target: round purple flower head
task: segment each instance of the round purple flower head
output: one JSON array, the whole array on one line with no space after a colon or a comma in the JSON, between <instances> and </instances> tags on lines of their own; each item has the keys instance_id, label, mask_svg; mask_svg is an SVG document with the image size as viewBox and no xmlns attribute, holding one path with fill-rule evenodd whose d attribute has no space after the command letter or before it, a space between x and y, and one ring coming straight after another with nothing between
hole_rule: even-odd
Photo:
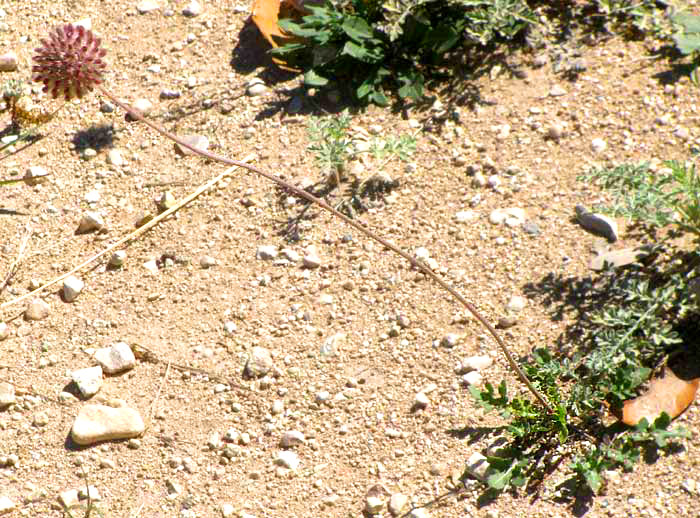
<instances>
[{"instance_id":1,"label":"round purple flower head","mask_svg":"<svg viewBox=\"0 0 700 518\"><path fill-rule=\"evenodd\" d=\"M42 46L35 49L36 55L32 58L35 64L32 69L34 75L33 80L44 84L43 91L48 93L55 98L62 97L67 101L76 97L80 98L86 93L93 90L94 85L102 83L102 74L107 65L102 60L107 51L100 48L101 40L94 36L92 32L81 26L67 24L56 28L50 34L48 40L40 39Z\"/></svg>"}]
</instances>

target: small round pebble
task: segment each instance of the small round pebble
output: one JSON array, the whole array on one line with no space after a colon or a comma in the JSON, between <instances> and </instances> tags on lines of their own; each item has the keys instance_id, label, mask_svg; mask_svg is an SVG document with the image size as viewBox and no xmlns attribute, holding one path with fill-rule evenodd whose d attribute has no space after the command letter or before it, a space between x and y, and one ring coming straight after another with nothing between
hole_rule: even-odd
<instances>
[{"instance_id":1,"label":"small round pebble","mask_svg":"<svg viewBox=\"0 0 700 518\"><path fill-rule=\"evenodd\" d=\"M200 15L203 11L202 5L196 0L193 0L183 9L182 14L187 17L195 17Z\"/></svg>"},{"instance_id":2,"label":"small round pebble","mask_svg":"<svg viewBox=\"0 0 700 518\"><path fill-rule=\"evenodd\" d=\"M237 326L235 322L231 321L226 321L224 324L224 330L227 335L233 335L235 334L237 330Z\"/></svg>"},{"instance_id":3,"label":"small round pebble","mask_svg":"<svg viewBox=\"0 0 700 518\"><path fill-rule=\"evenodd\" d=\"M8 325L4 322L0 322L0 341L4 340L8 337L10 333L10 329Z\"/></svg>"},{"instance_id":4,"label":"small round pebble","mask_svg":"<svg viewBox=\"0 0 700 518\"><path fill-rule=\"evenodd\" d=\"M83 215L79 223L77 231L78 234L82 234L103 229L105 225L104 220L101 215L97 212L91 211L86 211Z\"/></svg>"},{"instance_id":5,"label":"small round pebble","mask_svg":"<svg viewBox=\"0 0 700 518\"><path fill-rule=\"evenodd\" d=\"M400 516L408 503L408 496L400 493L396 493L391 496L388 507L389 512L394 516Z\"/></svg>"},{"instance_id":6,"label":"small round pebble","mask_svg":"<svg viewBox=\"0 0 700 518\"><path fill-rule=\"evenodd\" d=\"M497 328L502 329L507 329L512 327L516 325L518 321L516 317L512 316L504 316L500 317L497 323Z\"/></svg>"},{"instance_id":7,"label":"small round pebble","mask_svg":"<svg viewBox=\"0 0 700 518\"><path fill-rule=\"evenodd\" d=\"M48 173L44 167L38 166L30 166L26 171L23 179L26 185L35 186L43 183L47 181L48 177Z\"/></svg>"},{"instance_id":8,"label":"small round pebble","mask_svg":"<svg viewBox=\"0 0 700 518\"><path fill-rule=\"evenodd\" d=\"M277 453L274 462L278 465L292 470L296 470L300 464L300 460L295 452L288 450L284 450Z\"/></svg>"},{"instance_id":9,"label":"small round pebble","mask_svg":"<svg viewBox=\"0 0 700 518\"><path fill-rule=\"evenodd\" d=\"M311 269L315 269L321 267L321 261L319 257L314 253L309 253L303 257L303 263L302 263L305 268Z\"/></svg>"},{"instance_id":10,"label":"small round pebble","mask_svg":"<svg viewBox=\"0 0 700 518\"><path fill-rule=\"evenodd\" d=\"M413 407L417 409L424 409L429 405L430 401L428 397L425 393L421 391L416 394L414 398Z\"/></svg>"},{"instance_id":11,"label":"small round pebble","mask_svg":"<svg viewBox=\"0 0 700 518\"><path fill-rule=\"evenodd\" d=\"M591 147L592 151L596 153L600 153L604 152L607 148L607 144L606 141L601 138L596 138L591 141Z\"/></svg>"},{"instance_id":12,"label":"small round pebble","mask_svg":"<svg viewBox=\"0 0 700 518\"><path fill-rule=\"evenodd\" d=\"M273 245L262 245L257 248L256 254L256 258L263 260L271 260L276 258L278 254L277 247Z\"/></svg>"},{"instance_id":13,"label":"small round pebble","mask_svg":"<svg viewBox=\"0 0 700 518\"><path fill-rule=\"evenodd\" d=\"M283 401L278 399L273 402L271 409L271 414L274 415L279 415L283 413L284 411L284 403Z\"/></svg>"},{"instance_id":14,"label":"small round pebble","mask_svg":"<svg viewBox=\"0 0 700 518\"><path fill-rule=\"evenodd\" d=\"M530 235L535 236L539 235L540 233L540 229L536 222L529 220L531 221L526 221L522 226L524 232Z\"/></svg>"},{"instance_id":15,"label":"small round pebble","mask_svg":"<svg viewBox=\"0 0 700 518\"><path fill-rule=\"evenodd\" d=\"M147 99L143 98L139 98L131 105L134 109L140 112L144 115L148 115L153 108L152 102ZM138 119L133 117L129 114L127 114L126 119L133 122Z\"/></svg>"},{"instance_id":16,"label":"small round pebble","mask_svg":"<svg viewBox=\"0 0 700 518\"><path fill-rule=\"evenodd\" d=\"M64 301L67 302L72 302L76 300L78 296L84 288L84 282L80 279L72 275L64 279L62 292Z\"/></svg>"},{"instance_id":17,"label":"small round pebble","mask_svg":"<svg viewBox=\"0 0 700 518\"><path fill-rule=\"evenodd\" d=\"M34 415L33 420L33 425L37 427L41 427L46 426L49 422L49 417L47 413L45 412L39 412Z\"/></svg>"},{"instance_id":18,"label":"small round pebble","mask_svg":"<svg viewBox=\"0 0 700 518\"><path fill-rule=\"evenodd\" d=\"M285 448L289 448L304 443L305 437L303 433L297 430L292 430L284 433L280 440L280 447Z\"/></svg>"},{"instance_id":19,"label":"small round pebble","mask_svg":"<svg viewBox=\"0 0 700 518\"><path fill-rule=\"evenodd\" d=\"M462 376L462 383L467 386L478 385L482 382L483 376L477 371L472 371L467 373Z\"/></svg>"},{"instance_id":20,"label":"small round pebble","mask_svg":"<svg viewBox=\"0 0 700 518\"><path fill-rule=\"evenodd\" d=\"M11 72L17 70L18 62L16 52L11 51L4 54L0 55L0 72Z\"/></svg>"},{"instance_id":21,"label":"small round pebble","mask_svg":"<svg viewBox=\"0 0 700 518\"><path fill-rule=\"evenodd\" d=\"M108 164L113 165L117 167L123 166L125 162L122 154L120 150L116 149L112 149L108 152L106 160Z\"/></svg>"},{"instance_id":22,"label":"small round pebble","mask_svg":"<svg viewBox=\"0 0 700 518\"><path fill-rule=\"evenodd\" d=\"M49 313L49 305L44 300L39 298L34 298L29 304L24 314L26 320L35 321L42 320L48 317Z\"/></svg>"},{"instance_id":23,"label":"small round pebble","mask_svg":"<svg viewBox=\"0 0 700 518\"><path fill-rule=\"evenodd\" d=\"M204 255L200 260L200 267L203 269L208 269L216 265L217 263L216 259L213 257L208 255Z\"/></svg>"},{"instance_id":24,"label":"small round pebble","mask_svg":"<svg viewBox=\"0 0 700 518\"><path fill-rule=\"evenodd\" d=\"M564 137L565 133L563 125L559 123L555 123L548 127L547 135L550 139L555 140L559 140Z\"/></svg>"},{"instance_id":25,"label":"small round pebble","mask_svg":"<svg viewBox=\"0 0 700 518\"><path fill-rule=\"evenodd\" d=\"M182 137L183 142L191 146L200 150L205 151L209 148L209 139L205 136L196 134L186 135L187 136ZM179 143L175 143L174 145L176 152L183 156L188 155L194 154L194 152L188 148L184 146Z\"/></svg>"},{"instance_id":26,"label":"small round pebble","mask_svg":"<svg viewBox=\"0 0 700 518\"><path fill-rule=\"evenodd\" d=\"M527 303L527 299L521 296L513 295L509 301L506 306L506 311L513 313L518 313L526 307Z\"/></svg>"},{"instance_id":27,"label":"small round pebble","mask_svg":"<svg viewBox=\"0 0 700 518\"><path fill-rule=\"evenodd\" d=\"M247 95L252 97L257 96L263 95L268 91L267 87L262 80L258 78L253 78L248 84L246 91Z\"/></svg>"},{"instance_id":28,"label":"small round pebble","mask_svg":"<svg viewBox=\"0 0 700 518\"><path fill-rule=\"evenodd\" d=\"M444 336L440 342L440 345L447 348L453 348L460 342L461 336L455 333L449 333Z\"/></svg>"},{"instance_id":29,"label":"small round pebble","mask_svg":"<svg viewBox=\"0 0 700 518\"><path fill-rule=\"evenodd\" d=\"M113 268L118 268L122 267L126 258L126 252L122 250L114 252L110 258L109 262L109 266Z\"/></svg>"}]
</instances>

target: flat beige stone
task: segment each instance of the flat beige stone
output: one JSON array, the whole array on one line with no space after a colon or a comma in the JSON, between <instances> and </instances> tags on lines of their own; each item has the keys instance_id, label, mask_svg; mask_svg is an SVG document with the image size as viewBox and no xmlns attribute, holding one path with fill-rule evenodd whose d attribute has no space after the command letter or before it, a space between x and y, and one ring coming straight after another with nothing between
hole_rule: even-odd
<instances>
[{"instance_id":1,"label":"flat beige stone","mask_svg":"<svg viewBox=\"0 0 700 518\"><path fill-rule=\"evenodd\" d=\"M624 266L641 261L650 255L650 250L644 246L639 248L628 248L610 251L602 253L594 257L590 263L590 268L597 271L604 269L606 265L609 265L616 268Z\"/></svg>"},{"instance_id":2,"label":"flat beige stone","mask_svg":"<svg viewBox=\"0 0 700 518\"><path fill-rule=\"evenodd\" d=\"M103 405L88 404L81 409L71 429L71 437L78 445L88 445L104 441L137 437L143 433L145 429L144 423L138 411L125 407L115 408Z\"/></svg>"}]
</instances>

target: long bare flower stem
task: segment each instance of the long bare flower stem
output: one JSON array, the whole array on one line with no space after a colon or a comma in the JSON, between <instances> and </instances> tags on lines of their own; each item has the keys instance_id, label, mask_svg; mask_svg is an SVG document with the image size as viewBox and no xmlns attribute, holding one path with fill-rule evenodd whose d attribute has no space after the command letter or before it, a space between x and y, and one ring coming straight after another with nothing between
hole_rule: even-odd
<instances>
[{"instance_id":1,"label":"long bare flower stem","mask_svg":"<svg viewBox=\"0 0 700 518\"><path fill-rule=\"evenodd\" d=\"M519 366L503 341L499 336L494 328L481 314L472 303L467 300L426 265L370 230L360 223L344 215L319 198L302 189L298 188L274 175L249 164L220 156L205 150L199 149L183 140L179 137L146 118L139 112L117 98L99 84L96 88L105 96L126 112L133 118L145 124L165 137L199 155L206 158L232 166L237 166L248 170L273 182L282 188L291 192L295 195L317 205L334 216L405 259L413 266L429 277L442 288L447 291L465 307L488 331L494 339L504 355L509 365L520 380L547 411L553 414L553 409L547 400L533 385Z\"/></svg>"}]
</instances>

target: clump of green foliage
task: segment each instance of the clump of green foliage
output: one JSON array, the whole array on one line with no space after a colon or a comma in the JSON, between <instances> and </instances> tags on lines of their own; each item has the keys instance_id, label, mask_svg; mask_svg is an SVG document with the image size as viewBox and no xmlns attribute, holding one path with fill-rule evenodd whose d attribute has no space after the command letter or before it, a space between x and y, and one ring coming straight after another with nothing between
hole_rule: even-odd
<instances>
[{"instance_id":1,"label":"clump of green foliage","mask_svg":"<svg viewBox=\"0 0 700 518\"><path fill-rule=\"evenodd\" d=\"M690 58L692 70L691 74L691 78L697 86L700 82L698 75L698 65L700 65L700 16L693 15L687 12L680 12L672 17L673 23L680 27L673 37L677 48L682 55Z\"/></svg>"},{"instance_id":2,"label":"clump of green foliage","mask_svg":"<svg viewBox=\"0 0 700 518\"><path fill-rule=\"evenodd\" d=\"M596 494L605 488L604 471L617 469L630 470L648 448L665 450L674 447L674 441L689 437L689 432L681 428L671 428L669 415L663 414L652 423L643 420L635 427L604 424L610 410L619 410L624 402L636 396L653 371L676 353L693 354L687 340L696 334L700 315L700 253L696 246L677 249L678 238L686 235L697 242L700 237L700 178L693 163L666 162L655 174L651 172L648 164L630 164L607 169L593 169L579 179L597 182L613 196L612 206L598 208L614 215L627 217L640 224L655 247L658 259L652 265L631 265L623 270L605 271L599 276L597 295L606 302L592 312L582 324L584 331L575 352L555 355L547 349L535 349L523 369L536 388L547 396L552 408L551 414L525 395L509 395L504 381L496 389L489 383L483 389L469 388L475 400L488 411L497 410L508 423L505 427L509 440L505 445L487 457L489 465L485 481L491 491L537 483L564 457L570 458L568 465L571 480ZM589 296L596 297L596 288L591 288Z\"/></svg>"},{"instance_id":3,"label":"clump of green foliage","mask_svg":"<svg viewBox=\"0 0 700 518\"><path fill-rule=\"evenodd\" d=\"M659 3L654 0L596 0L596 9L610 32L617 32L634 31L639 35L651 34L664 37L669 25L664 12L660 8Z\"/></svg>"},{"instance_id":4,"label":"clump of green foliage","mask_svg":"<svg viewBox=\"0 0 700 518\"><path fill-rule=\"evenodd\" d=\"M651 172L648 163L634 164L625 164L609 169L594 169L589 174L582 176L583 181L595 180L614 197L614 205L607 210L613 215L625 217L644 224L654 230L669 225L675 225L683 232L687 232L700 237L700 175L697 171L695 164L670 161L656 173Z\"/></svg>"},{"instance_id":5,"label":"clump of green foliage","mask_svg":"<svg viewBox=\"0 0 700 518\"><path fill-rule=\"evenodd\" d=\"M384 3L374 1L350 0L307 6L309 13L299 21L283 20L279 23L284 30L301 38L303 42L288 44L272 52L300 62L306 70L305 85L317 87L327 85L332 81L349 84L355 98L362 103L386 105L390 102L385 90L394 90L401 99L417 100L422 97L426 76L443 62L448 53L466 42L485 45L496 39L512 40L530 23L535 21L534 13L524 0L498 0L482 1L460 0L390 0Z\"/></svg>"},{"instance_id":6,"label":"clump of green foliage","mask_svg":"<svg viewBox=\"0 0 700 518\"><path fill-rule=\"evenodd\" d=\"M330 173L339 174L344 170L346 162L353 151L352 141L348 132L351 121L350 115L345 112L336 117L312 117L307 127L308 137L311 143L308 149L314 153L317 165L326 175Z\"/></svg>"},{"instance_id":7,"label":"clump of green foliage","mask_svg":"<svg viewBox=\"0 0 700 518\"><path fill-rule=\"evenodd\" d=\"M544 28L564 24L558 31L573 35L570 23L599 25L597 29L589 26L587 30L602 30L617 33L668 37L668 18L659 4L652 0L596 0L589 3L571 2L558 3L520 0L327 0L320 2L306 2L307 13L298 20L288 19L279 21L283 30L298 37L297 41L271 51L305 70L304 80L307 87L347 87L352 98L362 104L388 105L393 93L401 100L417 101L423 98L426 84L430 79L438 77L446 78L455 73L457 62L466 65L465 70L474 70L483 64L484 57L512 44L527 48L529 32L544 33L551 32Z\"/></svg>"},{"instance_id":8,"label":"clump of green foliage","mask_svg":"<svg viewBox=\"0 0 700 518\"><path fill-rule=\"evenodd\" d=\"M307 132L310 143L308 149L314 154L316 163L322 175L327 190L344 185L345 191L336 208L351 218L356 211L366 209L362 198L368 195L374 197L395 188L399 184L383 172L384 167L392 160L408 161L416 148L416 140L414 135L400 135L374 136L367 142L366 151L375 161L376 173L364 178L349 178L346 174L347 162L360 155L350 131L351 116L346 111L336 116L318 117L310 118L307 128Z\"/></svg>"}]
</instances>

